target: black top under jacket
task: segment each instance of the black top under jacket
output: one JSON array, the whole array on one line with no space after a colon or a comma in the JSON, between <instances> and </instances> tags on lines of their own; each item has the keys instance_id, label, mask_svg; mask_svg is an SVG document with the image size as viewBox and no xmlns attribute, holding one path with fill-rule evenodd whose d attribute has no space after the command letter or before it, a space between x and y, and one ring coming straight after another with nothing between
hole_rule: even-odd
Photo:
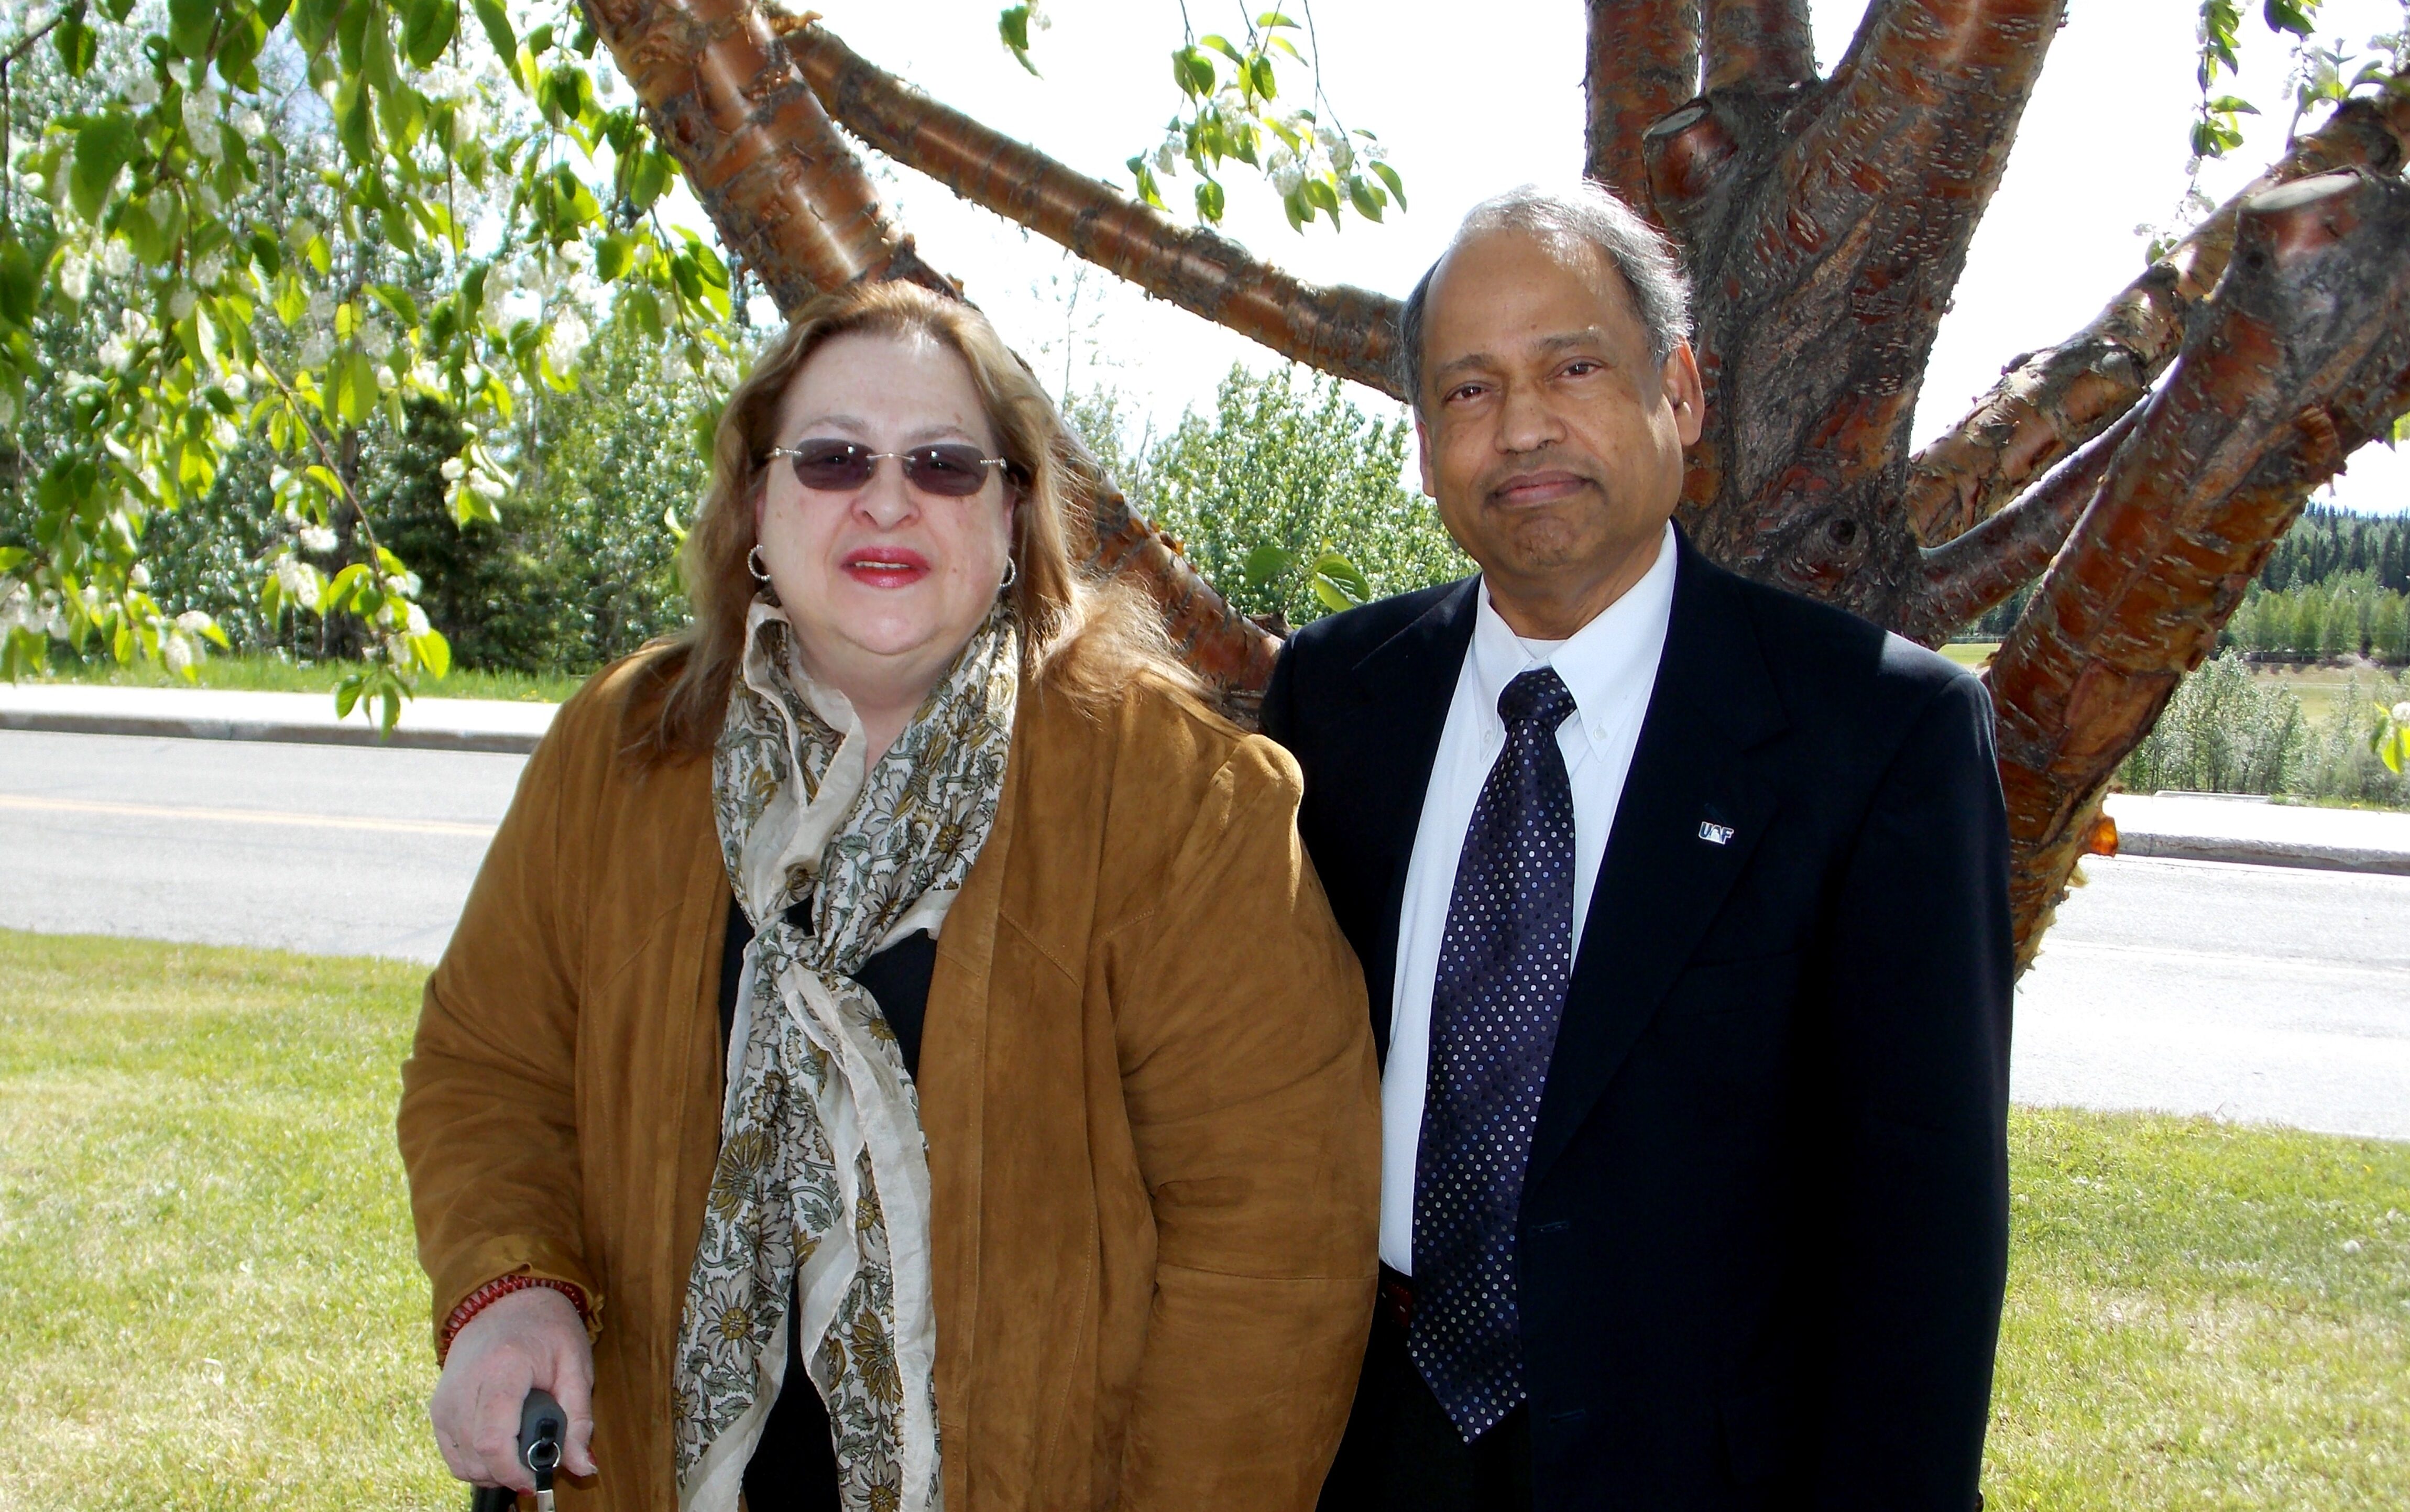
<instances>
[{"instance_id":1,"label":"black top under jacket","mask_svg":"<svg viewBox=\"0 0 2410 1512\"><path fill-rule=\"evenodd\" d=\"M2012 974L2005 815L1983 685L1944 659L1844 613L1720 571L1681 540L1668 638L1590 908L1535 1127L1517 1227L1518 1289L1536 1506L1682 1509L1837 1508L1955 1512L1974 1508L2007 1259L2006 1109ZM1263 721L1304 771L1300 833L1367 978L1376 1044L1386 1057L1404 879L1438 743L1476 618L1476 579L1360 606L1305 627L1287 644L1267 691ZM1323 1506L1372 1506L1343 1445Z\"/></svg>"},{"instance_id":2,"label":"black top under jacket","mask_svg":"<svg viewBox=\"0 0 2410 1512\"><path fill-rule=\"evenodd\" d=\"M798 1314L789 1307L789 1368L779 1394L742 1480L748 1512L837 1512L841 1505L829 1421L819 1393L804 1371ZM936 956L936 938L922 931L872 955L852 976L869 991L895 1033L907 1072L915 1074ZM723 1052L733 1030L745 952L755 931L732 895L722 946L719 1005Z\"/></svg>"}]
</instances>

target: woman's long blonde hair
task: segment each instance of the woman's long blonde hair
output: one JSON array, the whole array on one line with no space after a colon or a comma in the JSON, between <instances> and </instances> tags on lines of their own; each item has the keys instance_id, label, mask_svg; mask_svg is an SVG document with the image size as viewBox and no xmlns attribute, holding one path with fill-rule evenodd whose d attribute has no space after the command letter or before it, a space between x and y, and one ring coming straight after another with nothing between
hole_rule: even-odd
<instances>
[{"instance_id":1,"label":"woman's long blonde hair","mask_svg":"<svg viewBox=\"0 0 2410 1512\"><path fill-rule=\"evenodd\" d=\"M977 309L916 284L894 282L850 284L813 299L760 355L748 377L732 392L717 426L711 481L680 558L694 619L654 658L629 707L629 754L645 765L708 753L717 737L744 647L747 611L757 592L748 559L756 542L755 503L774 446L794 439L775 434L778 409L794 377L820 346L841 335L863 333L936 340L964 359L1002 451L1021 478L1009 552L1018 571L1008 595L1024 632L1024 678L1087 704L1107 703L1138 676L1194 693L1198 681L1173 657L1159 616L1145 596L1124 584L1094 580L1076 567L1068 542L1086 537L1099 471L1031 373Z\"/></svg>"}]
</instances>

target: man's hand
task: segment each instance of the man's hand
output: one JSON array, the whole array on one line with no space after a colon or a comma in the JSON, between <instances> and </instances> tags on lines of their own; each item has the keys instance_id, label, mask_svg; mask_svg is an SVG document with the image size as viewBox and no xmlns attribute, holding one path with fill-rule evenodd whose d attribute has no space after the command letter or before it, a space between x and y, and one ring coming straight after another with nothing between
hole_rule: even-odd
<instances>
[{"instance_id":1,"label":"man's hand","mask_svg":"<svg viewBox=\"0 0 2410 1512\"><path fill-rule=\"evenodd\" d=\"M560 1404L568 1420L562 1468L574 1476L592 1476L596 1468L590 1456L592 1359L585 1324L565 1294L547 1287L532 1287L502 1296L477 1313L456 1335L428 1409L440 1450L453 1474L464 1482L533 1491L533 1477L517 1458L517 1440L523 1401L531 1388L546 1389Z\"/></svg>"}]
</instances>

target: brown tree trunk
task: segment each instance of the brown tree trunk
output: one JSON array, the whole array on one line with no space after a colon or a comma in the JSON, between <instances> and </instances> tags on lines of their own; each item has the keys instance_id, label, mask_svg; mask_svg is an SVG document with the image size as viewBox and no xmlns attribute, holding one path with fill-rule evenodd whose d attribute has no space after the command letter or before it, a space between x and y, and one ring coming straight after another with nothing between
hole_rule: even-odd
<instances>
[{"instance_id":1,"label":"brown tree trunk","mask_svg":"<svg viewBox=\"0 0 2410 1512\"><path fill-rule=\"evenodd\" d=\"M1992 669L2015 852L2020 958L2029 960L2115 766L2147 731L2180 674L2206 655L2257 563L2348 449L2410 410L2410 216L2401 178L2410 99L2346 106L2069 339L2020 360L1960 426L1913 456L1908 431L1934 338L2064 9L2066 0L1871 0L1854 41L1828 80L1815 78L1806 0L1589 0L1587 170L1650 214L1680 242L1698 288L1696 341L1710 403L1678 517L1703 550L1736 570L1832 602L1931 644L2049 570ZM947 288L888 223L839 128L1129 280L1299 360L1388 390L1395 301L1362 290L1305 285L1212 233L1184 227L932 100L860 58L822 26L765 12L759 0L585 0L724 234L788 309L811 291L862 277L913 277ZM1241 707L1269 674L1276 643L1229 607L1110 488L1094 522L1092 561L1140 577L1166 608L1183 650Z\"/></svg>"}]
</instances>

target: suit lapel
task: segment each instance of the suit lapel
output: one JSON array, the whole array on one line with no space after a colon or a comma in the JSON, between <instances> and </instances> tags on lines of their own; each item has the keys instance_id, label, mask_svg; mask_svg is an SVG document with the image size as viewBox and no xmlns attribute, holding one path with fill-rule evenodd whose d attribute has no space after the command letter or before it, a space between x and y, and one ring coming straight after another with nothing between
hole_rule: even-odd
<instances>
[{"instance_id":1,"label":"suit lapel","mask_svg":"<svg viewBox=\"0 0 2410 1512\"><path fill-rule=\"evenodd\" d=\"M1765 830L1776 802L1747 752L1783 729L1785 720L1744 606L1728 591L1728 577L1682 542L1665 647L1591 900L1534 1132L1525 1184L1531 1191L1572 1139L1643 1032Z\"/></svg>"},{"instance_id":2,"label":"suit lapel","mask_svg":"<svg viewBox=\"0 0 2410 1512\"><path fill-rule=\"evenodd\" d=\"M1402 894L1430 773L1476 616L1478 577L1462 582L1421 616L1366 655L1351 671L1350 682L1364 700L1357 771L1327 778L1359 793L1360 834L1371 837L1375 855L1368 876L1385 880L1375 914L1377 930L1362 958L1377 1054L1386 1064Z\"/></svg>"}]
</instances>

